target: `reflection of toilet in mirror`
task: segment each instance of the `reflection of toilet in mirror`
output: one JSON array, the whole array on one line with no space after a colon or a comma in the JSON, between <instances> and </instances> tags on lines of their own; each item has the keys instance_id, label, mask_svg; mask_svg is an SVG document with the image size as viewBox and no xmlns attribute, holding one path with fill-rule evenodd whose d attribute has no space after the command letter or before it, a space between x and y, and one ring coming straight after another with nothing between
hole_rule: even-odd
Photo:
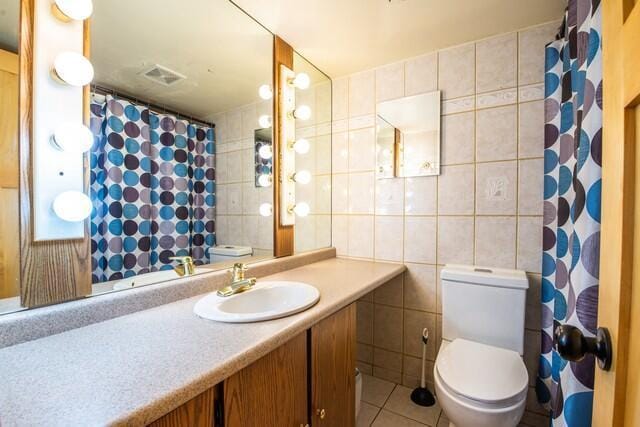
<instances>
[{"instance_id":1,"label":"reflection of toilet in mirror","mask_svg":"<svg viewBox=\"0 0 640 427\"><path fill-rule=\"evenodd\" d=\"M249 258L253 255L253 248L248 246L226 245L219 245L209 249L208 252L210 263L227 262L234 262Z\"/></svg>"},{"instance_id":2,"label":"reflection of toilet in mirror","mask_svg":"<svg viewBox=\"0 0 640 427\"><path fill-rule=\"evenodd\" d=\"M514 270L481 268L470 266L448 265L441 271L442 297L442 344L437 356L434 368L435 389L438 401L450 422L450 426L461 427L516 427L524 412L528 387L528 374L523 361L525 307L528 282L525 272Z\"/></svg>"}]
</instances>

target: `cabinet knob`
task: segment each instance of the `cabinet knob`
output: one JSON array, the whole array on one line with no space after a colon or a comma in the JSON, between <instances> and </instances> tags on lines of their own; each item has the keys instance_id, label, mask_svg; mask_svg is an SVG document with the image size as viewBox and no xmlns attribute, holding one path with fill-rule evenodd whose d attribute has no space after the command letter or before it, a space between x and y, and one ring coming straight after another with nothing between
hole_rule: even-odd
<instances>
[{"instance_id":1,"label":"cabinet knob","mask_svg":"<svg viewBox=\"0 0 640 427\"><path fill-rule=\"evenodd\" d=\"M326 417L326 413L325 409L318 409L317 408L316 413L319 417L321 420L325 418Z\"/></svg>"}]
</instances>

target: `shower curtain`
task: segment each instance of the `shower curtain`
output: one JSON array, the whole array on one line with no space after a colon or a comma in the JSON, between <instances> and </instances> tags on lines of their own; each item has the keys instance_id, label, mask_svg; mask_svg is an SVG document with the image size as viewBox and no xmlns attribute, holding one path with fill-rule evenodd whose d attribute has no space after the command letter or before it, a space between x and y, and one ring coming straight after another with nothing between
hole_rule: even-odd
<instances>
[{"instance_id":1,"label":"shower curtain","mask_svg":"<svg viewBox=\"0 0 640 427\"><path fill-rule=\"evenodd\" d=\"M138 274L173 268L169 257L191 255L197 265L207 263L206 249L215 245L215 156L214 129L189 122L171 115L154 112L147 107L108 95L104 103L91 103L91 127L96 139L90 155L90 190L94 207L91 220L92 282L96 283L128 277Z\"/></svg>"},{"instance_id":2,"label":"shower curtain","mask_svg":"<svg viewBox=\"0 0 640 427\"><path fill-rule=\"evenodd\" d=\"M591 420L595 363L592 354L576 364L562 359L553 347L553 331L559 324L569 324L580 328L585 336L595 336L597 324L597 307L598 297L601 185L602 109L602 61L600 0L569 0L563 24L557 39L546 47L545 80L544 215L543 220L542 311L542 341L540 363L536 389L539 401L552 412L552 425L574 427L591 426Z\"/></svg>"}]
</instances>

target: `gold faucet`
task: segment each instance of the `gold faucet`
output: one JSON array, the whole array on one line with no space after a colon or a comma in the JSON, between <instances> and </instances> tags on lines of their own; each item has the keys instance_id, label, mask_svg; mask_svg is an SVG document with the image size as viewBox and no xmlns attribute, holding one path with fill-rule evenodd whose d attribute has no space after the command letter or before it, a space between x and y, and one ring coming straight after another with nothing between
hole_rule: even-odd
<instances>
[{"instance_id":1,"label":"gold faucet","mask_svg":"<svg viewBox=\"0 0 640 427\"><path fill-rule=\"evenodd\" d=\"M174 267L175 272L181 277L186 276L190 276L195 274L195 264L191 256L176 256L174 257L170 257L169 260L176 261L178 262L178 265Z\"/></svg>"},{"instance_id":2,"label":"gold faucet","mask_svg":"<svg viewBox=\"0 0 640 427\"><path fill-rule=\"evenodd\" d=\"M226 297L243 292L253 287L256 282L256 278L245 278L245 273L247 270L247 266L243 263L235 263L232 270L230 271L232 280L230 284L217 291L217 296Z\"/></svg>"}]
</instances>

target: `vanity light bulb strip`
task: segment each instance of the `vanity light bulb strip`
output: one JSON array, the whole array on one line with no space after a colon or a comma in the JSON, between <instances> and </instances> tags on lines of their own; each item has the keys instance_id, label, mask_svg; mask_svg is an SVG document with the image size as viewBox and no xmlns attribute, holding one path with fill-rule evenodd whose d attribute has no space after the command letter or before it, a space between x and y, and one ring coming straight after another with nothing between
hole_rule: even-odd
<instances>
[{"instance_id":1,"label":"vanity light bulb strip","mask_svg":"<svg viewBox=\"0 0 640 427\"><path fill-rule=\"evenodd\" d=\"M88 19L93 14L93 5L92 0L55 0L51 7L52 14L59 20L63 22L80 21Z\"/></svg>"},{"instance_id":2,"label":"vanity light bulb strip","mask_svg":"<svg viewBox=\"0 0 640 427\"><path fill-rule=\"evenodd\" d=\"M89 84L93 80L94 74L94 70L90 61L80 53L68 51L58 54L54 61L51 74L54 79L60 83L77 87L81 87Z\"/></svg>"}]
</instances>

